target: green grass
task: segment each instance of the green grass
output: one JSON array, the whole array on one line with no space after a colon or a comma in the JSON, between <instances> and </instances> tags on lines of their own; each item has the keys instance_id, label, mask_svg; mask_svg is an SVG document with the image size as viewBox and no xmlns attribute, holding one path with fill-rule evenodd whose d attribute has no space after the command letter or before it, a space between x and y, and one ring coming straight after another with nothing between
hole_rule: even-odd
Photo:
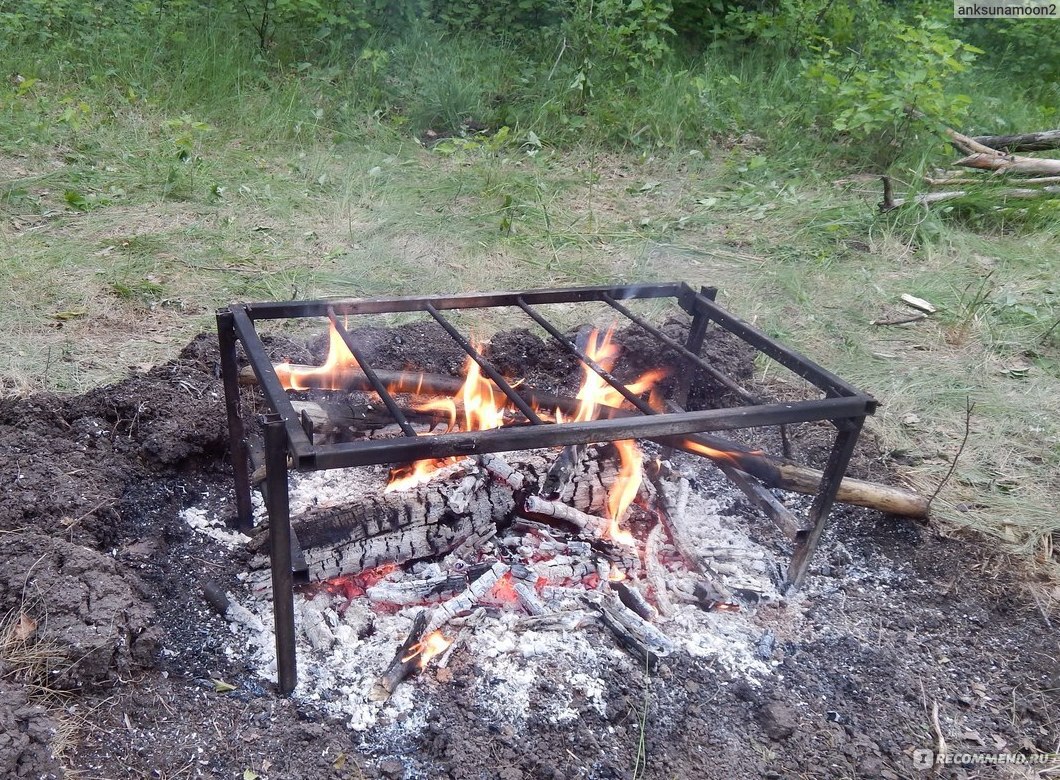
<instances>
[{"instance_id":1,"label":"green grass","mask_svg":"<svg viewBox=\"0 0 1060 780\"><path fill-rule=\"evenodd\" d=\"M27 49L0 49L0 66L37 82L0 87L0 321L9 347L0 362L3 392L79 391L169 357L195 333L211 328L214 309L236 300L474 290L671 279L719 286L729 307L876 395L884 405L870 424L887 460L908 483L930 494L944 477L965 433L965 399L975 402L968 444L934 508L945 529L973 529L1025 552L1046 553L1060 529L1052 498L1060 492L1060 345L1055 208L996 208L989 199L880 216L878 181L849 175L855 148L820 130L792 84L794 64L731 54L690 61L634 85L601 80L592 103L580 107L554 51L536 62L501 44L441 39L420 30L399 41L379 42L347 66L266 67L255 54L212 32L177 47L133 45L67 62ZM977 127L1002 130L1045 121L1049 110L1002 89L1001 79L984 78ZM952 159L943 142L912 139L896 175L912 182L929 163ZM940 308L931 318L905 326L872 325L904 315L902 292L925 298ZM490 133L423 144L423 130L456 133L467 119L510 128L506 139ZM571 325L595 314L572 307L557 316ZM506 324L498 314L474 325L480 332ZM781 383L783 375L762 365L764 381ZM989 126L990 114L1003 111L1008 120Z\"/></svg>"}]
</instances>

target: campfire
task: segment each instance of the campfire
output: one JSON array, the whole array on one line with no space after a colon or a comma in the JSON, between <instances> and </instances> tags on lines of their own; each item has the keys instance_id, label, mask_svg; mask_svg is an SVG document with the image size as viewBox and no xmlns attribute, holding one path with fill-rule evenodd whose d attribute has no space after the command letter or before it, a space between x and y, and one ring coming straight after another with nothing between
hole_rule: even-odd
<instances>
[{"instance_id":1,"label":"campfire","mask_svg":"<svg viewBox=\"0 0 1060 780\"><path fill-rule=\"evenodd\" d=\"M619 646L649 667L676 649L666 628L689 608L705 613L733 612L800 584L838 490L856 498L865 486L842 478L863 419L875 409L872 399L726 312L713 301L713 292L675 284L620 288L581 288L472 296L270 303L229 307L218 316L239 518L248 533L266 516L254 516L251 488L259 483L266 495L267 525L250 543L260 553L248 578L258 593L272 592L279 686L286 693L296 686L295 612L312 647L331 648L347 612L403 615L412 622L371 691L378 701L389 698L405 678L456 653L467 627L508 614L523 627L568 633L591 622L605 627ZM729 548L728 553L752 562L750 585L726 563L724 548L704 557L701 530L689 511L690 479L669 461L675 449L695 453L717 465L736 489L776 523L795 551L785 576L762 549ZM502 306L517 307L580 364L581 380L576 394L549 393L501 372L484 356L489 350L458 332L441 311ZM462 377L375 369L350 328L350 317L394 311L421 311L432 317L467 355ZM538 310L547 304L599 301L656 340L685 364L668 397L658 390L667 373L654 367L620 381L614 374L620 351L612 328L588 330L570 339ZM735 335L818 388L825 397L790 403L765 403L698 355L710 325ZM838 433L824 474L705 432L821 420L832 421ZM318 316L328 319L329 351L323 366L272 363L254 327L256 320ZM686 342L678 342L630 310L623 301L638 298L670 298L693 317ZM691 381L712 381L742 406L685 412ZM263 440L256 440L242 418L240 384L256 384L270 413L262 417ZM815 494L804 519L776 499L772 486ZM341 500L318 500L323 479L352 486ZM358 410L335 400L352 391L374 400ZM378 471L354 467L391 463L384 484L372 484ZM250 364L238 372L236 346L241 344ZM328 617L311 605L324 593ZM301 582L297 610L292 589Z\"/></svg>"}]
</instances>

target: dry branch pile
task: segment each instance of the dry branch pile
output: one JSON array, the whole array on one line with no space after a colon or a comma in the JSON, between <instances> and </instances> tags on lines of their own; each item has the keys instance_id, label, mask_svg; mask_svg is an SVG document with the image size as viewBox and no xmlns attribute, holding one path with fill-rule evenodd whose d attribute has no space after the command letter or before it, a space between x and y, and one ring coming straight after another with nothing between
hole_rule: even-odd
<instances>
[{"instance_id":1,"label":"dry branch pile","mask_svg":"<svg viewBox=\"0 0 1060 780\"><path fill-rule=\"evenodd\" d=\"M924 178L925 184L934 191L923 193L910 198L895 198L890 177L883 176L883 199L879 206L881 211L889 211L909 204L926 205L964 198L975 188L987 187L988 194L1002 200L1031 200L1060 197L1060 159L1016 155L1015 151L1040 151L1060 148L1060 130L1055 130L1009 136L983 136L972 138L950 129L948 133L952 145L965 156L953 163L964 170L947 171L940 175Z\"/></svg>"}]
</instances>

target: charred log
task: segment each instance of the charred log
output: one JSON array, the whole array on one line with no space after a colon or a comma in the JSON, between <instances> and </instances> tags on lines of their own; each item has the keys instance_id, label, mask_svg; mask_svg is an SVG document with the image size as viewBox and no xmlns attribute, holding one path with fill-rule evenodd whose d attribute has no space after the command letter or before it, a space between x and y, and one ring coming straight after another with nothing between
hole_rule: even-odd
<instances>
[{"instance_id":1,"label":"charred log","mask_svg":"<svg viewBox=\"0 0 1060 780\"><path fill-rule=\"evenodd\" d=\"M409 632L405 640L397 650L391 662L373 690L371 698L377 701L385 701L392 695L400 683L418 671L419 667L419 655L412 649L418 645L426 634L427 618L427 610L422 610L416 614Z\"/></svg>"},{"instance_id":2,"label":"charred log","mask_svg":"<svg viewBox=\"0 0 1060 780\"><path fill-rule=\"evenodd\" d=\"M310 510L291 523L303 549L309 581L323 580L343 574L353 574L388 563L400 563L423 558L442 556L454 551L471 538L478 542L495 534L496 523L504 520L514 508L511 493L495 484L482 471L474 470L458 482L432 482L412 490L367 497L346 507Z\"/></svg>"}]
</instances>

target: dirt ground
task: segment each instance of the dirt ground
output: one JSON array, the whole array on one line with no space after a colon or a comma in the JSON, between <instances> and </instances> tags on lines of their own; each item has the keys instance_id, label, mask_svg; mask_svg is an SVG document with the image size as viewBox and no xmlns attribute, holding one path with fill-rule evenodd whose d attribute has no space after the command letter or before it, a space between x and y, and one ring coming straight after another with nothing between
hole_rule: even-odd
<instances>
[{"instance_id":1,"label":"dirt ground","mask_svg":"<svg viewBox=\"0 0 1060 780\"><path fill-rule=\"evenodd\" d=\"M478 707L473 691L477 669L455 656L446 680L428 672L409 683L430 706L426 726L414 732L359 733L327 717L312 703L277 697L240 656L224 652L228 626L206 603L201 590L207 581L230 587L248 561L191 531L177 514L207 492L232 498L215 336L203 333L172 362L78 397L43 395L0 403L0 614L5 617L0 683L0 777L164 778L542 778L771 778L1044 777L1043 766L943 766L920 772L913 752L947 746L952 753L1008 753L1029 757L1057 751L1060 740L1060 670L1056 632L1027 591L1017 566L973 543L943 539L925 527L867 510L844 508L835 512L802 595L761 607L756 617L776 638L765 652L778 666L759 686L731 676L708 660L673 654L648 675L631 659L609 671L604 710L580 705L577 720L557 725L530 709L516 725ZM570 389L577 368L524 332L495 338L492 356L507 371L554 390ZM398 329L373 333L372 352L380 368L406 368L411 343L416 368L454 373L463 360L435 346L433 334ZM747 381L751 363L732 343L712 341L705 348L719 364ZM885 481L887 472L871 441L864 441L853 466L857 475ZM626 333L630 348L619 375L659 362ZM818 460L821 440L809 426L795 440L795 454ZM273 356L307 360L321 350L274 340ZM719 400L708 386L695 399L703 406Z\"/></svg>"}]
</instances>

